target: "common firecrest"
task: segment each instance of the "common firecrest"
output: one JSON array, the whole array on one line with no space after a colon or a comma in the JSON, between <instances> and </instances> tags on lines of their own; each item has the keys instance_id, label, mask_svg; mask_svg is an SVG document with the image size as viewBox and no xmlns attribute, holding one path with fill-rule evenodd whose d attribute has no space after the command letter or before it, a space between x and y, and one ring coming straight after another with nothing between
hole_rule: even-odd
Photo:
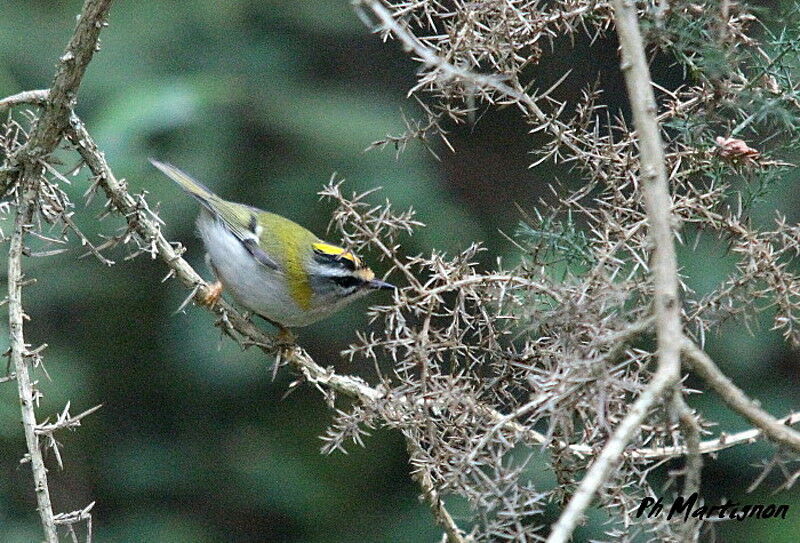
<instances>
[{"instance_id":1,"label":"common firecrest","mask_svg":"<svg viewBox=\"0 0 800 543\"><path fill-rule=\"evenodd\" d=\"M199 201L202 207L197 220L197 227L207 252L207 259L217 279L207 300L211 305L218 300L223 290L227 290L238 303L281 328L306 326L327 316L367 293L380 289L396 289L393 285L375 278L374 273L353 253L343 248L323 241L307 229L284 217L253 207L224 200L182 171L169 164L151 160L152 164L177 183L180 187Z\"/></svg>"}]
</instances>

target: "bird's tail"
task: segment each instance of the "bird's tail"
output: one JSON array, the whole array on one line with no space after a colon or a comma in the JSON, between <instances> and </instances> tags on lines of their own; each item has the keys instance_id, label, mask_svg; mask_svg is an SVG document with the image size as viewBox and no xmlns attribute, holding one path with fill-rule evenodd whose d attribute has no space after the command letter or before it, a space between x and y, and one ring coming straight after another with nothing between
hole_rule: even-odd
<instances>
[{"instance_id":1,"label":"bird's tail","mask_svg":"<svg viewBox=\"0 0 800 543\"><path fill-rule=\"evenodd\" d=\"M250 239L255 235L257 222L257 214L259 210L224 200L187 174L172 165L151 159L151 163L179 185L184 191L196 198L211 215L222 221L237 238L243 241Z\"/></svg>"},{"instance_id":2,"label":"bird's tail","mask_svg":"<svg viewBox=\"0 0 800 543\"><path fill-rule=\"evenodd\" d=\"M178 184L183 190L194 197L208 208L211 201L220 200L215 194L202 184L181 170L170 164L158 161L150 158L150 162L163 173Z\"/></svg>"}]
</instances>

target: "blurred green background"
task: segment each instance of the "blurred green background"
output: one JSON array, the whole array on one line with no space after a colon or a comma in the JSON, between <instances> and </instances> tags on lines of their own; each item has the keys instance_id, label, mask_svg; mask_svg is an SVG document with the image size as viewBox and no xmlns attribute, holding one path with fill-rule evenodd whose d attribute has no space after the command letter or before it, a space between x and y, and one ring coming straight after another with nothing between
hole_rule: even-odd
<instances>
[{"instance_id":1,"label":"blurred green background","mask_svg":"<svg viewBox=\"0 0 800 543\"><path fill-rule=\"evenodd\" d=\"M346 179L348 191L384 187L381 194L401 209L412 204L427 227L404 242L405 254L460 250L474 240L487 243L486 266L499 257L513 263L519 255L499 231L513 233L520 218L512 203L531 210L553 178L572 182L575 173L543 166L529 171L530 149L537 144L513 110L488 111L475 126L450 127L454 154L439 146L439 160L417 143L396 158L393 149L363 152L371 142L403 131L402 112L413 118L419 111L404 93L414 83L416 66L395 43L386 45L367 31L345 0L307 2L190 0L161 2L117 2L81 89L78 110L118 176L127 179L133 191L148 191L151 203L159 202L167 236L188 245L188 259L204 272L201 246L193 234L196 205L147 163L148 156L168 160L192 173L225 197L276 211L324 235L332 205L315 196L334 171ZM93 501L96 541L216 542L221 541L436 541L440 534L412 481L402 440L392 432L376 430L364 450L351 445L348 456L318 454L329 413L316 390L304 386L284 398L291 376L284 369L274 383L263 355L242 351L220 336L209 313L193 307L172 315L188 292L175 281L162 282L165 266L144 256L126 263L122 250L112 255L119 264L108 269L91 259L75 260L82 251L76 242L68 254L25 262L38 284L25 291L26 308L32 318L25 335L34 346L46 341L45 364L52 381L37 373L44 396L38 417L52 416L71 399L73 415L100 402L105 405L76 431L59 434L67 469L61 472L49 457L52 496L57 512L73 510ZM0 6L0 96L50 85L55 62L71 34L80 1L1 1ZM739 327L709 340L709 350L723 368L776 415L800 407L797 353L787 350L767 322L753 337ZM25 450L14 384L0 384L0 543L37 541L40 535L29 467L18 463ZM789 520L721 525L718 530L724 541L751 541L768 532L771 541L793 541L800 526L799 493L745 495L744 489L759 471L750 465L768 454L769 446L758 444L723 452L703 470L708 498L793 503ZM374 371L338 355L366 325L366 300L321 323L299 331L299 341L320 363L370 379ZM540 69L544 88L568 67L576 71L558 92L567 97L602 70L608 105L619 108L621 88L613 41L592 49L579 41L573 53L557 55ZM686 250L682 257L691 285L701 292L725 276L724 243L697 257ZM117 217L98 222L103 198L83 205L84 180L67 187L77 204L75 220L88 234L114 233L121 223ZM729 433L748 427L706 394L692 403ZM798 185L788 178L765 205L767 211L777 202L797 222ZM553 484L543 465L534 465L529 476L541 484ZM680 76L665 65L658 75L668 85ZM601 535L597 525L581 532L580 538ZM4 318L0 337L8 337Z\"/></svg>"}]
</instances>

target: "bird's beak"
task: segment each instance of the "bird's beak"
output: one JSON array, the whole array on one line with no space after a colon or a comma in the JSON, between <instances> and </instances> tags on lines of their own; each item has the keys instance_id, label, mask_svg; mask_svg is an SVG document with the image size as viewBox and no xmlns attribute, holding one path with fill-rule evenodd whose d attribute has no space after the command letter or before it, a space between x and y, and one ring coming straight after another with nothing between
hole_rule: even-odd
<instances>
[{"instance_id":1,"label":"bird's beak","mask_svg":"<svg viewBox=\"0 0 800 543\"><path fill-rule=\"evenodd\" d=\"M377 279L373 279L367 282L367 287L373 289L378 289L395 290L396 288L395 286L387 282Z\"/></svg>"}]
</instances>

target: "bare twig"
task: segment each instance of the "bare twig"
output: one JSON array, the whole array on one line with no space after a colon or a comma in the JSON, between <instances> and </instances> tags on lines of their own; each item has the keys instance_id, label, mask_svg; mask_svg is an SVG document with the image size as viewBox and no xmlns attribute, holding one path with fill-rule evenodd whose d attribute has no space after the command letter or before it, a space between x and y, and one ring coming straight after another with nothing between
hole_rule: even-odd
<instances>
[{"instance_id":1,"label":"bare twig","mask_svg":"<svg viewBox=\"0 0 800 543\"><path fill-rule=\"evenodd\" d=\"M422 294L412 301L417 302L421 300L439 295L443 293L457 291L463 287L478 284L491 285L496 284L500 286L505 285L514 285L529 288L534 291L546 295L551 298L556 302L561 302L559 293L543 282L536 282L529 279L516 276L509 274L481 274L462 278L441 286L422 290Z\"/></svg>"},{"instance_id":2,"label":"bare twig","mask_svg":"<svg viewBox=\"0 0 800 543\"><path fill-rule=\"evenodd\" d=\"M93 533L92 516L91 512L96 502L92 502L81 509L67 513L62 513L55 516L55 523L60 526L66 526L72 538L73 543L77 543L78 539L74 529L74 525L81 522L86 522L86 534L85 543L92 543Z\"/></svg>"},{"instance_id":3,"label":"bare twig","mask_svg":"<svg viewBox=\"0 0 800 543\"><path fill-rule=\"evenodd\" d=\"M74 416L69 413L70 403L69 401L57 418L56 422L52 423L44 422L38 425L35 432L40 435L48 435L62 429L73 429L81 425L81 420L101 408L102 404L93 407L86 410L79 414Z\"/></svg>"},{"instance_id":4,"label":"bare twig","mask_svg":"<svg viewBox=\"0 0 800 543\"><path fill-rule=\"evenodd\" d=\"M762 409L729 379L717 366L709 356L690 340L688 338L683 341L682 346L686 361L693 371L718 393L725 403L738 413L747 419L764 433L771 440L791 448L796 452L800 452L800 433L787 426L785 420L779 420Z\"/></svg>"},{"instance_id":5,"label":"bare twig","mask_svg":"<svg viewBox=\"0 0 800 543\"><path fill-rule=\"evenodd\" d=\"M423 496L429 505L436 521L445 531L447 543L468 543L473 540L469 536L465 536L463 532L458 526L446 508L444 502L431 479L431 475L425 467L424 464L415 468L415 472L412 472L412 476L419 484L423 492ZM418 445L411 439L406 438L406 442L412 465L415 465L415 458L420 451Z\"/></svg>"},{"instance_id":6,"label":"bare twig","mask_svg":"<svg viewBox=\"0 0 800 543\"><path fill-rule=\"evenodd\" d=\"M46 104L49 96L49 89L43 89L37 90L24 91L17 94L0 99L0 113L1 113L12 107L20 105L33 105L42 106Z\"/></svg>"},{"instance_id":7,"label":"bare twig","mask_svg":"<svg viewBox=\"0 0 800 543\"><path fill-rule=\"evenodd\" d=\"M754 428L730 434L722 433L718 438L701 441L697 444L697 452L702 455L711 454L739 445L754 443L765 437L762 429ZM514 432L522 436L525 441L533 445L541 445L549 442L548 437L526 426L515 421L510 417L485 406L476 406L476 409L485 414L493 423L498 424L505 430ZM680 446L648 447L626 449L623 454L625 458L636 460L656 460L684 456L691 454L690 445ZM597 451L587 445L556 442L554 446L567 449L574 454L580 457L589 457L595 455ZM800 413L794 413L775 421L782 426L800 424ZM684 431L689 441L689 434Z\"/></svg>"},{"instance_id":8,"label":"bare twig","mask_svg":"<svg viewBox=\"0 0 800 543\"><path fill-rule=\"evenodd\" d=\"M753 443L765 437L762 429L756 428L730 434L722 433L718 438L702 441L698 445L698 452L703 455L713 453L743 444ZM660 447L633 449L625 452L633 458L652 459L661 459L686 455L690 453L688 446L672 446L668 447ZM776 420L779 425L792 425L800 423L800 413L795 413Z\"/></svg>"}]
</instances>

